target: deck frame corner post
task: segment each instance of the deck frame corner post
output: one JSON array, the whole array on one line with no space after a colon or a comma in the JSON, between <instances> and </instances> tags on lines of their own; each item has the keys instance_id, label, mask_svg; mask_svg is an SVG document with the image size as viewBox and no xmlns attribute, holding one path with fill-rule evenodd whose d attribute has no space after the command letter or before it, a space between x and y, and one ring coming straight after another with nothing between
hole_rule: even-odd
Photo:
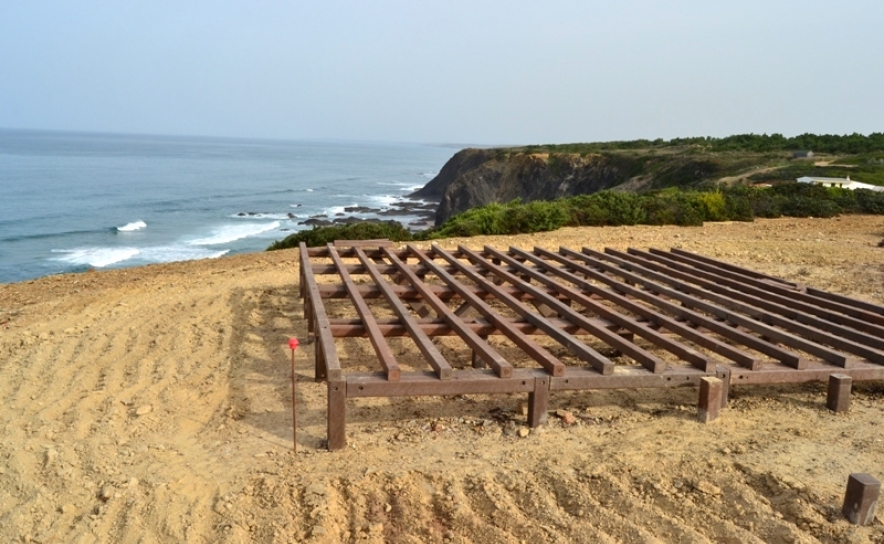
<instances>
[{"instance_id":1,"label":"deck frame corner post","mask_svg":"<svg viewBox=\"0 0 884 544\"><path fill-rule=\"evenodd\" d=\"M700 384L698 408L698 420L703 423L708 423L718 418L722 404L721 400L723 391L724 382L719 378L707 376L700 379Z\"/></svg>"},{"instance_id":2,"label":"deck frame corner post","mask_svg":"<svg viewBox=\"0 0 884 544\"><path fill-rule=\"evenodd\" d=\"M854 473L849 475L842 509L842 513L852 524L863 526L872 523L875 517L877 501L880 494L881 484L878 480L866 473Z\"/></svg>"},{"instance_id":3,"label":"deck frame corner post","mask_svg":"<svg viewBox=\"0 0 884 544\"><path fill-rule=\"evenodd\" d=\"M539 427L547 422L548 414L550 379L549 377L536 377L533 392L529 393L528 404L528 421L529 427L534 428Z\"/></svg>"},{"instance_id":4,"label":"deck frame corner post","mask_svg":"<svg viewBox=\"0 0 884 544\"><path fill-rule=\"evenodd\" d=\"M722 380L721 408L727 407L729 400L731 381L731 370L726 367L717 367L715 375L718 379Z\"/></svg>"},{"instance_id":5,"label":"deck frame corner post","mask_svg":"<svg viewBox=\"0 0 884 544\"><path fill-rule=\"evenodd\" d=\"M849 409L851 389L852 387L852 377L845 374L833 374L829 376L827 398L827 408L834 412L843 412Z\"/></svg>"},{"instance_id":6,"label":"deck frame corner post","mask_svg":"<svg viewBox=\"0 0 884 544\"><path fill-rule=\"evenodd\" d=\"M346 419L346 380L331 380L327 382L328 386L327 419L327 448L330 452L342 449L346 446L346 433L345 429Z\"/></svg>"}]
</instances>

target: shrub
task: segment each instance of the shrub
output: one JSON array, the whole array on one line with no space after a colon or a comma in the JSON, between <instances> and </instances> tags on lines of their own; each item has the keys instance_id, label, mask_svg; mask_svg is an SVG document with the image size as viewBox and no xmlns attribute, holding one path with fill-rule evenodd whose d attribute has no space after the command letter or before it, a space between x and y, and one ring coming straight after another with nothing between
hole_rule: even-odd
<instances>
[{"instance_id":1,"label":"shrub","mask_svg":"<svg viewBox=\"0 0 884 544\"><path fill-rule=\"evenodd\" d=\"M412 241L412 234L398 222L392 221L385 222L365 222L342 225L336 225L324 227L315 227L310 230L301 231L290 235L282 240L275 242L268 247L268 251L298 247L301 242L305 242L308 247L318 247L339 240L356 240L389 239L395 241Z\"/></svg>"},{"instance_id":2,"label":"shrub","mask_svg":"<svg viewBox=\"0 0 884 544\"><path fill-rule=\"evenodd\" d=\"M507 234L528 233L556 230L567 224L570 217L564 200L557 201L532 201L527 204L509 205L503 212L503 220L504 230Z\"/></svg>"},{"instance_id":3,"label":"shrub","mask_svg":"<svg viewBox=\"0 0 884 544\"><path fill-rule=\"evenodd\" d=\"M878 192L866 189L859 189L855 191L856 205L856 212L859 213L884 215L884 192Z\"/></svg>"},{"instance_id":4,"label":"shrub","mask_svg":"<svg viewBox=\"0 0 884 544\"><path fill-rule=\"evenodd\" d=\"M615 226L622 225L635 225L644 222L646 217L646 213L642 205L642 196L632 193L606 191L602 191L589 196L593 201L598 204L598 208L604 212L604 224Z\"/></svg>"}]
</instances>

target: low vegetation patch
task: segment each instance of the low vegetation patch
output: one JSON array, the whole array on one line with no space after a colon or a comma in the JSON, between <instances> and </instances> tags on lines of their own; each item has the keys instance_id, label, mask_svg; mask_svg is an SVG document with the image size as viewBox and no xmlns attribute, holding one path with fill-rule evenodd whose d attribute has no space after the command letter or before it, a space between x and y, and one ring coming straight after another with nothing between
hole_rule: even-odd
<instances>
[{"instance_id":1,"label":"low vegetation patch","mask_svg":"<svg viewBox=\"0 0 884 544\"><path fill-rule=\"evenodd\" d=\"M352 240L385 238L395 241L426 240L453 237L518 234L555 230L565 226L669 225L698 226L707 221L751 221L755 218L800 217L831 217L844 213L884 215L884 193L861 189L855 191L798 183L786 183L770 187L735 186L701 190L689 190L672 188L641 194L607 191L552 201L514 202L477 207L455 216L439 227L413 233L396 222L367 223L315 228L293 234L269 246L269 250L297 247L302 240L310 247L320 246L338 239Z\"/></svg>"}]
</instances>

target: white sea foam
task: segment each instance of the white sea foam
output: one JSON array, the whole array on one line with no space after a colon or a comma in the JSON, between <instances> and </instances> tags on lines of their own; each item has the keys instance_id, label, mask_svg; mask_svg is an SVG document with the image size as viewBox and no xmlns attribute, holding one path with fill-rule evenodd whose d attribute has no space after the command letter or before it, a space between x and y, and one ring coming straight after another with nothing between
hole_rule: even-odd
<instances>
[{"instance_id":1,"label":"white sea foam","mask_svg":"<svg viewBox=\"0 0 884 544\"><path fill-rule=\"evenodd\" d=\"M238 240L258 235L265 232L277 229L281 226L279 221L274 221L269 223L241 223L233 225L225 225L214 229L209 236L190 240L187 243L191 245L216 245L229 243Z\"/></svg>"},{"instance_id":2,"label":"white sea foam","mask_svg":"<svg viewBox=\"0 0 884 544\"><path fill-rule=\"evenodd\" d=\"M366 197L375 202L379 203L383 207L389 207L395 202L399 201L399 198L394 196L388 195L366 195Z\"/></svg>"},{"instance_id":3,"label":"white sea foam","mask_svg":"<svg viewBox=\"0 0 884 544\"><path fill-rule=\"evenodd\" d=\"M51 252L61 254L52 260L64 262L75 265L85 265L98 268L106 267L121 262L128 260L136 256L140 253L139 249L131 247L94 247L90 248L82 248L67 250L53 250Z\"/></svg>"},{"instance_id":4,"label":"white sea foam","mask_svg":"<svg viewBox=\"0 0 884 544\"><path fill-rule=\"evenodd\" d=\"M321 212L329 217L333 217L337 214L349 213L350 212L345 212L345 208L351 207L355 207L359 206L359 203L355 203L342 206L335 206L327 208Z\"/></svg>"},{"instance_id":5,"label":"white sea foam","mask_svg":"<svg viewBox=\"0 0 884 544\"><path fill-rule=\"evenodd\" d=\"M116 227L116 230L120 232L129 232L144 229L148 226L143 220L136 220L138 221L131 222L124 225Z\"/></svg>"},{"instance_id":6,"label":"white sea foam","mask_svg":"<svg viewBox=\"0 0 884 544\"><path fill-rule=\"evenodd\" d=\"M179 244L165 246L159 246L144 248L137 257L137 260L152 263L158 263L217 258L229 252L227 249L221 250L216 250Z\"/></svg>"},{"instance_id":7,"label":"white sea foam","mask_svg":"<svg viewBox=\"0 0 884 544\"><path fill-rule=\"evenodd\" d=\"M307 192L313 192L315 191L311 188L308 188L304 190Z\"/></svg>"}]
</instances>

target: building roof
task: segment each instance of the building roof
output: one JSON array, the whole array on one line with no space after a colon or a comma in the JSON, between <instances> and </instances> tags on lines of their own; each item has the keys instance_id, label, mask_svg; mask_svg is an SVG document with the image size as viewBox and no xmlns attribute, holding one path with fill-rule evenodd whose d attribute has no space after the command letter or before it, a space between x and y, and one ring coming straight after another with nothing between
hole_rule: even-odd
<instances>
[{"instance_id":1,"label":"building roof","mask_svg":"<svg viewBox=\"0 0 884 544\"><path fill-rule=\"evenodd\" d=\"M849 176L846 178L836 178L813 176L806 176L799 178L798 177L796 181L805 183L820 182L849 183L856 180L850 180Z\"/></svg>"}]
</instances>

